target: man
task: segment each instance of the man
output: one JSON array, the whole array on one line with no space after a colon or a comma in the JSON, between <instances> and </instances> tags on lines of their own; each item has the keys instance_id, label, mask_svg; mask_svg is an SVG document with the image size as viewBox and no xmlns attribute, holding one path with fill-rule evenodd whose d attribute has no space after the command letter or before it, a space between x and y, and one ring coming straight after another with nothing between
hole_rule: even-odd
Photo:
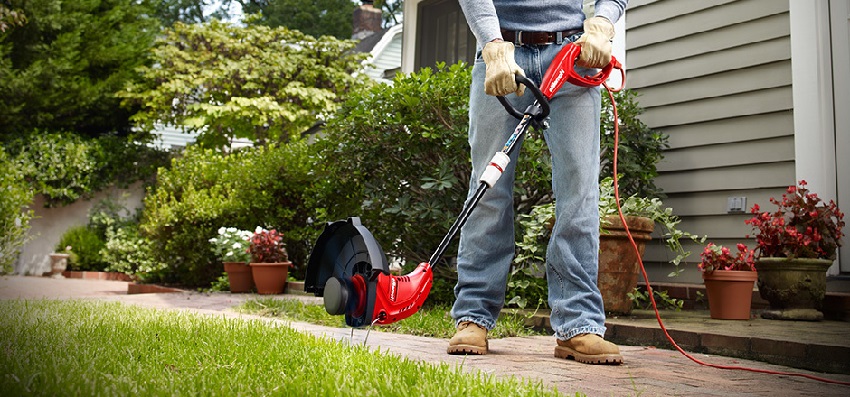
<instances>
[{"instance_id":1,"label":"man","mask_svg":"<svg viewBox=\"0 0 850 397\"><path fill-rule=\"evenodd\" d=\"M599 225L598 206L600 88L580 88L567 83L551 100L550 128L543 133L552 156L552 183L556 206L556 219L547 253L547 274L552 325L557 341L555 356L592 364L619 364L623 361L617 346L603 339L605 317L602 299L597 286ZM522 110L533 101L532 95L522 96L524 87L515 83L515 74L524 75L539 85L553 57L568 43L574 41L582 47L578 72L593 75L588 68L599 68L610 62L614 24L623 14L627 0L596 0L594 17L585 20L581 0L459 0L467 21L477 39L479 48L472 74L469 138L473 170L470 195L476 190L480 176L493 154L500 150L518 122L504 110L495 97L508 95L513 105ZM461 231L458 259L458 282L455 288L456 301L451 311L458 328L448 347L448 354L487 354L486 333L493 328L504 303L506 280L514 253L513 187L515 166L519 150L517 146L502 177L484 196Z\"/></svg>"}]
</instances>

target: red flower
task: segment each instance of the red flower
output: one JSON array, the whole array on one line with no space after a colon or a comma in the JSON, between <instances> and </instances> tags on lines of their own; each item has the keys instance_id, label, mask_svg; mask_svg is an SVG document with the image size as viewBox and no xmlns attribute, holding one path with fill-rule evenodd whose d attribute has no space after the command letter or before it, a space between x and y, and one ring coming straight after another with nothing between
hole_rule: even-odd
<instances>
[{"instance_id":1,"label":"red flower","mask_svg":"<svg viewBox=\"0 0 850 397\"><path fill-rule=\"evenodd\" d=\"M843 215L834 202L825 203L806 188L806 180L801 180L798 187L792 186L787 189L788 194L783 194L781 202L772 197L770 201L778 207L774 213L760 212L757 205L753 205L753 217L744 222L751 226L755 234L758 256L773 257L789 257L834 259L837 248L841 246L842 230L844 224Z\"/></svg>"},{"instance_id":2,"label":"red flower","mask_svg":"<svg viewBox=\"0 0 850 397\"><path fill-rule=\"evenodd\" d=\"M701 271L708 272L719 270L756 271L754 263L754 251L749 249L743 244L737 244L738 252L734 257L728 248L709 243L705 248L701 256L701 261L698 266Z\"/></svg>"},{"instance_id":3,"label":"red flower","mask_svg":"<svg viewBox=\"0 0 850 397\"><path fill-rule=\"evenodd\" d=\"M288 256L282 240L283 235L274 230L266 230L258 226L250 240L250 244L248 250L251 255L253 263L279 263L288 261Z\"/></svg>"}]
</instances>

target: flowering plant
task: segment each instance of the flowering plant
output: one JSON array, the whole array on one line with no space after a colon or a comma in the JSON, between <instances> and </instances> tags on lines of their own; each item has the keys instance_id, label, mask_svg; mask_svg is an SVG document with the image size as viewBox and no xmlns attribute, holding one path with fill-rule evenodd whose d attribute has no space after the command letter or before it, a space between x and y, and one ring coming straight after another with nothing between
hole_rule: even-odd
<instances>
[{"instance_id":1,"label":"flowering plant","mask_svg":"<svg viewBox=\"0 0 850 397\"><path fill-rule=\"evenodd\" d=\"M224 262L247 262L251 259L248 250L249 244L249 240L252 234L249 230L240 230L234 227L219 227L217 236L208 240L212 245L212 251Z\"/></svg>"},{"instance_id":2,"label":"flowering plant","mask_svg":"<svg viewBox=\"0 0 850 397\"><path fill-rule=\"evenodd\" d=\"M798 186L789 186L781 201L771 197L770 201L779 207L774 213L760 212L759 205L754 205L750 212L756 216L744 222L750 225L756 233L757 249L760 257L774 257L836 259L836 249L841 246L842 229L844 225L843 214L832 199L827 204L814 193L810 193L805 180L801 180Z\"/></svg>"},{"instance_id":3,"label":"flowering plant","mask_svg":"<svg viewBox=\"0 0 850 397\"><path fill-rule=\"evenodd\" d=\"M285 248L282 242L283 235L274 230L267 230L258 226L250 239L249 252L254 263L279 263L288 261L288 256Z\"/></svg>"},{"instance_id":4,"label":"flowering plant","mask_svg":"<svg viewBox=\"0 0 850 397\"><path fill-rule=\"evenodd\" d=\"M708 273L718 270L751 271L756 271L754 263L754 251L749 249L746 245L739 243L737 246L738 252L734 257L728 248L721 245L716 245L713 243L709 243L700 255L701 261L698 266L701 271Z\"/></svg>"}]
</instances>

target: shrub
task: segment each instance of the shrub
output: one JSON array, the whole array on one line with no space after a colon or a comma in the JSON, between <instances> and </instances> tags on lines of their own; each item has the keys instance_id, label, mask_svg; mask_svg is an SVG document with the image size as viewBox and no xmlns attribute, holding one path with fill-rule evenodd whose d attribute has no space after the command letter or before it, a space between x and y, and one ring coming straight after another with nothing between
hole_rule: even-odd
<instances>
[{"instance_id":1,"label":"shrub","mask_svg":"<svg viewBox=\"0 0 850 397\"><path fill-rule=\"evenodd\" d=\"M73 254L69 259L69 270L82 271L102 271L106 268L107 263L101 256L100 251L104 248L106 243L104 239L97 234L97 232L84 225L79 225L70 228L64 232L55 248L57 252L65 250L69 245Z\"/></svg>"},{"instance_id":2,"label":"shrub","mask_svg":"<svg viewBox=\"0 0 850 397\"><path fill-rule=\"evenodd\" d=\"M618 110L620 133L618 157L618 167L620 195L626 197L634 195L647 198L662 197L662 191L654 184L654 178L658 175L657 164L663 157L663 150L669 147L667 135L651 129L637 117L644 112L637 102L638 93L627 89L613 94ZM613 109L607 94L603 90L602 97L601 129L600 180L613 175L614 127Z\"/></svg>"},{"instance_id":3,"label":"shrub","mask_svg":"<svg viewBox=\"0 0 850 397\"><path fill-rule=\"evenodd\" d=\"M392 85L382 85L352 94L326 128L321 161L325 167L325 188L316 204L327 221L359 215L388 254L414 264L428 259L456 218L468 190L471 170L467 133L468 123L468 95L472 70L463 63L448 67L442 64L435 70L424 68L417 73L396 76ZM545 144L526 141L518 171L517 202L521 212L530 209L528 203L543 199L549 192L549 174L537 172L546 163ZM545 174L543 178L533 179L532 175ZM537 157L545 158L540 161L529 161ZM443 264L452 262L448 256ZM446 252L457 252L452 247Z\"/></svg>"},{"instance_id":4,"label":"shrub","mask_svg":"<svg viewBox=\"0 0 850 397\"><path fill-rule=\"evenodd\" d=\"M156 260L152 252L152 245L149 240L140 235L137 224L131 224L120 228L107 228L106 244L100 252L104 261L108 263L106 271L120 272L137 277L141 281L161 278L161 273L167 266Z\"/></svg>"},{"instance_id":5,"label":"shrub","mask_svg":"<svg viewBox=\"0 0 850 397\"><path fill-rule=\"evenodd\" d=\"M97 190L95 186L97 179L94 171L97 166L94 146L89 141L85 141L73 134L65 133L45 133L35 132L26 138L27 143L23 150L18 154L16 161L37 193L41 193L45 198L45 206L52 207L68 204Z\"/></svg>"},{"instance_id":6,"label":"shrub","mask_svg":"<svg viewBox=\"0 0 850 397\"><path fill-rule=\"evenodd\" d=\"M0 149L0 274L13 272L13 265L17 259L20 247L30 238L27 233L30 227L29 223L33 216L33 211L25 209L32 201L33 193L26 183L22 171L11 162L4 151Z\"/></svg>"},{"instance_id":7,"label":"shrub","mask_svg":"<svg viewBox=\"0 0 850 397\"><path fill-rule=\"evenodd\" d=\"M308 212L304 202L305 191L312 184L308 160L309 146L301 141L285 145L250 148L227 154L194 147L187 148L182 157L173 160L171 169L160 169L156 188L146 196L141 226L142 233L152 241L155 262L168 264L161 274L162 281L177 283L188 286L207 287L222 274L221 262L212 251L208 236L214 236L222 225L251 230L258 225L281 230L296 274L303 273L309 248L317 234L308 225Z\"/></svg>"},{"instance_id":8,"label":"shrub","mask_svg":"<svg viewBox=\"0 0 850 397\"><path fill-rule=\"evenodd\" d=\"M10 143L7 150L15 156L15 161L28 182L32 184L35 192L45 196L45 207L55 207L69 204L81 198L88 198L94 193L114 184L125 187L136 181L149 179L160 165L165 164L167 153L149 147L142 143L129 138L106 135L96 139L84 139L75 134L66 132L58 132L52 133L35 131Z\"/></svg>"}]
</instances>

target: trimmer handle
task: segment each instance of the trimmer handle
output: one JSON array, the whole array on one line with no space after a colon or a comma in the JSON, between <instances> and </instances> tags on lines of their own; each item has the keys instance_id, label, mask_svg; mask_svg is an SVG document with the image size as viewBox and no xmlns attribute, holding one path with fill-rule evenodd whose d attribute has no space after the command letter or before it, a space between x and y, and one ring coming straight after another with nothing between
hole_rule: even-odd
<instances>
[{"instance_id":1,"label":"trimmer handle","mask_svg":"<svg viewBox=\"0 0 850 397\"><path fill-rule=\"evenodd\" d=\"M537 121L542 120L549 116L550 110L548 100L537 86L529 79L521 75L515 75L515 80L518 85L520 84L525 85L528 90L532 93L540 107L540 111L533 115ZM497 96L497 98L507 111L511 115L518 119L522 119L529 110L521 111L513 106L504 96Z\"/></svg>"},{"instance_id":2,"label":"trimmer handle","mask_svg":"<svg viewBox=\"0 0 850 397\"><path fill-rule=\"evenodd\" d=\"M575 69L575 63L579 58L581 51L581 47L574 43L568 43L556 56L551 63L545 74L541 84L541 88L542 94L550 100L567 81L574 85L584 87L596 87L604 84L614 69L621 71L623 86L625 83L625 73L621 64L615 57L611 56L611 61L596 74L591 76L583 76L577 73ZM622 89L621 87L613 91L618 91Z\"/></svg>"}]
</instances>

